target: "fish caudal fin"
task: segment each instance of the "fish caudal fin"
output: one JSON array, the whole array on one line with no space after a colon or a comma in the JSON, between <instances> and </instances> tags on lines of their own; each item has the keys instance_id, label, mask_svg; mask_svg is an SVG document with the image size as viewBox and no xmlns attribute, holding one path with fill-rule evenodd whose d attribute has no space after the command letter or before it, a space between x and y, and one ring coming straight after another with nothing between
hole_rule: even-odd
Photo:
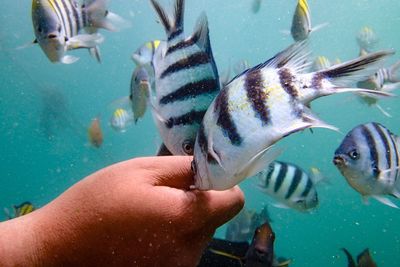
<instances>
[{"instance_id":1,"label":"fish caudal fin","mask_svg":"<svg viewBox=\"0 0 400 267\"><path fill-rule=\"evenodd\" d=\"M348 262L348 267L356 267L355 261L354 260L352 256L348 250L344 248L340 249L344 252L347 258Z\"/></svg>"},{"instance_id":2,"label":"fish caudal fin","mask_svg":"<svg viewBox=\"0 0 400 267\"><path fill-rule=\"evenodd\" d=\"M182 33L183 31L184 8L185 2L184 0L177 0L175 1L174 12L171 17L161 6L158 1L159 0L151 0L151 2L159 17L163 25L168 36L168 39L171 39L176 36Z\"/></svg>"},{"instance_id":3,"label":"fish caudal fin","mask_svg":"<svg viewBox=\"0 0 400 267\"><path fill-rule=\"evenodd\" d=\"M343 63L335 65L325 70L316 73L330 80L331 82L339 87L348 87L352 84L356 82L368 79L372 75L376 72L383 63L386 58L394 54L394 51L378 51L380 52L371 53Z\"/></svg>"},{"instance_id":4,"label":"fish caudal fin","mask_svg":"<svg viewBox=\"0 0 400 267\"><path fill-rule=\"evenodd\" d=\"M106 29L110 31L117 31L121 28L130 24L119 16L107 10L107 0L95 0L88 4L82 6L82 12L85 12L87 16L87 21L85 26L89 29L89 32L94 32L96 28L101 28Z\"/></svg>"}]
</instances>

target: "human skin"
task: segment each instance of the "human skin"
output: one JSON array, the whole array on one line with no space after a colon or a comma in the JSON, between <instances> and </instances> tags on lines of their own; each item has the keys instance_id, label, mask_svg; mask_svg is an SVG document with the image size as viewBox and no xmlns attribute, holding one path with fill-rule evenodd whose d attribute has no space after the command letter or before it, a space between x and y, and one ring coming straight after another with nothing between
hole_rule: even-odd
<instances>
[{"instance_id":1,"label":"human skin","mask_svg":"<svg viewBox=\"0 0 400 267\"><path fill-rule=\"evenodd\" d=\"M29 214L0 224L0 266L182 266L195 266L208 242L212 237L215 229L229 220L240 211L244 204L244 196L238 187L225 191L198 191L189 190L189 186L193 184L193 174L190 168L192 157L178 156L133 159L110 166L95 173L78 182L49 204Z\"/></svg>"}]
</instances>

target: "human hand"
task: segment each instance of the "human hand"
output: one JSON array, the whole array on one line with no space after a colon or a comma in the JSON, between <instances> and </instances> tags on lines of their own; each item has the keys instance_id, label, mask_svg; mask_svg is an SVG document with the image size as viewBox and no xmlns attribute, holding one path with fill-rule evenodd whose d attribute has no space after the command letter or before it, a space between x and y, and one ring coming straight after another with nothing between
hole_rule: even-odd
<instances>
[{"instance_id":1,"label":"human hand","mask_svg":"<svg viewBox=\"0 0 400 267\"><path fill-rule=\"evenodd\" d=\"M24 243L32 249L30 259L39 265L131 266L195 266L216 228L232 218L244 205L244 196L238 187L225 191L190 191L189 187L193 184L193 175L190 169L191 157L166 157L138 158L113 165L89 176L76 184L48 205L32 213L20 218L19 224L30 228L35 234L30 238L20 236L28 240ZM9 233L18 227L10 221L5 223ZM0 256L3 242L0 236ZM7 251L15 256L17 250ZM0 235L2 229L0 224Z\"/></svg>"}]
</instances>

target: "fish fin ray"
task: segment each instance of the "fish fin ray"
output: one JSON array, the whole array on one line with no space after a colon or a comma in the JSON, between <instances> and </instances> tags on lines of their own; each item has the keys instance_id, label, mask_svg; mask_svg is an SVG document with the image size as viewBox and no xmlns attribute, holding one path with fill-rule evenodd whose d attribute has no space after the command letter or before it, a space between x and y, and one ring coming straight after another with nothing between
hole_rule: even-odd
<instances>
[{"instance_id":1,"label":"fish fin ray","mask_svg":"<svg viewBox=\"0 0 400 267\"><path fill-rule=\"evenodd\" d=\"M380 202L381 202L381 203L393 208L399 209L400 208L389 199L383 196L373 195L372 197Z\"/></svg>"},{"instance_id":2,"label":"fish fin ray","mask_svg":"<svg viewBox=\"0 0 400 267\"><path fill-rule=\"evenodd\" d=\"M183 0L175 0L174 11L173 15L172 13L172 19L171 17L160 4L157 0L151 0L151 2L159 17L161 21L168 36L170 36L179 31L183 31L184 26L183 22L184 14L184 7L185 1Z\"/></svg>"},{"instance_id":3,"label":"fish fin ray","mask_svg":"<svg viewBox=\"0 0 400 267\"><path fill-rule=\"evenodd\" d=\"M311 29L311 33L318 31L324 28L330 24L327 22L320 24L316 26Z\"/></svg>"},{"instance_id":4,"label":"fish fin ray","mask_svg":"<svg viewBox=\"0 0 400 267\"><path fill-rule=\"evenodd\" d=\"M194 32L191 38L197 40L197 44L202 48L204 48L207 52L210 51L211 46L210 44L209 33L208 20L206 15L204 11L202 13L198 19L195 27Z\"/></svg>"},{"instance_id":5,"label":"fish fin ray","mask_svg":"<svg viewBox=\"0 0 400 267\"><path fill-rule=\"evenodd\" d=\"M380 112L384 115L389 118L392 118L392 115L382 108L379 104L375 104L375 105Z\"/></svg>"},{"instance_id":6,"label":"fish fin ray","mask_svg":"<svg viewBox=\"0 0 400 267\"><path fill-rule=\"evenodd\" d=\"M356 267L356 264L354 260L352 254L351 256L350 252L345 248L340 249L344 252L347 258L348 262L348 267Z\"/></svg>"},{"instance_id":7,"label":"fish fin ray","mask_svg":"<svg viewBox=\"0 0 400 267\"><path fill-rule=\"evenodd\" d=\"M90 48L89 47L89 52L92 57L96 59L100 64L101 62L101 58L100 49L97 45L96 47Z\"/></svg>"},{"instance_id":8,"label":"fish fin ray","mask_svg":"<svg viewBox=\"0 0 400 267\"><path fill-rule=\"evenodd\" d=\"M95 48L101 43L104 41L104 37L100 34L95 33L97 34L80 34L72 37L68 39L67 44L67 49L70 50L78 49L83 48Z\"/></svg>"},{"instance_id":9,"label":"fish fin ray","mask_svg":"<svg viewBox=\"0 0 400 267\"><path fill-rule=\"evenodd\" d=\"M332 125L328 124L317 117L309 108L305 107L304 106L302 117L303 115L303 120L311 124L310 125L310 126L304 128L324 128L332 130L338 132L340 132L338 128Z\"/></svg>"}]
</instances>

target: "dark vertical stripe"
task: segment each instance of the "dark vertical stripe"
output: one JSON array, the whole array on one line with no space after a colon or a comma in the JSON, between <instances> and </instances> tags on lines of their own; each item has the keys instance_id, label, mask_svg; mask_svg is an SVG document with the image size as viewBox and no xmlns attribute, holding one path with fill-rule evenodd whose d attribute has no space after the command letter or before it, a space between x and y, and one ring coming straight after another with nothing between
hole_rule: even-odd
<instances>
[{"instance_id":1,"label":"dark vertical stripe","mask_svg":"<svg viewBox=\"0 0 400 267\"><path fill-rule=\"evenodd\" d=\"M384 132L382 130L381 126L375 123L372 123L373 126L378 133L381 142L383 143L385 151L386 159L386 163L387 169L391 169L392 165L391 156L391 151L390 146Z\"/></svg>"},{"instance_id":2,"label":"dark vertical stripe","mask_svg":"<svg viewBox=\"0 0 400 267\"><path fill-rule=\"evenodd\" d=\"M378 153L376 148L376 144L371 133L368 128L364 125L362 125L361 130L362 135L366 138L366 139L368 146L370 152L371 166L373 172L373 176L377 179L379 176L380 171L378 167L379 166L378 163L379 158L378 157Z\"/></svg>"},{"instance_id":3,"label":"dark vertical stripe","mask_svg":"<svg viewBox=\"0 0 400 267\"><path fill-rule=\"evenodd\" d=\"M203 118L206 111L204 110L199 111L191 110L191 111L187 113L177 117L172 117L167 120L165 124L167 128L171 128L175 126L182 125L191 125L196 123L200 124Z\"/></svg>"},{"instance_id":4,"label":"dark vertical stripe","mask_svg":"<svg viewBox=\"0 0 400 267\"><path fill-rule=\"evenodd\" d=\"M58 14L57 14L61 20L63 28L64 31L68 38L72 36L68 36L68 32L66 27L68 26L63 15L63 13L61 7L59 6L57 1L55 0L49 2L54 4L53 8L54 7L58 12Z\"/></svg>"},{"instance_id":5,"label":"dark vertical stripe","mask_svg":"<svg viewBox=\"0 0 400 267\"><path fill-rule=\"evenodd\" d=\"M295 172L292 181L291 181L289 189L285 197L285 199L289 199L293 194L297 188L301 180L303 173L299 168L295 167Z\"/></svg>"},{"instance_id":6,"label":"dark vertical stripe","mask_svg":"<svg viewBox=\"0 0 400 267\"><path fill-rule=\"evenodd\" d=\"M197 37L196 39L192 38L189 39L185 40L184 40L174 45L169 47L166 52L166 56L178 50L180 50L189 47L193 45L197 42Z\"/></svg>"},{"instance_id":7,"label":"dark vertical stripe","mask_svg":"<svg viewBox=\"0 0 400 267\"><path fill-rule=\"evenodd\" d=\"M265 184L265 188L268 188L269 187L270 181L272 177L272 175L275 169L275 167L277 163L274 162L270 164L268 168L268 173L266 175Z\"/></svg>"},{"instance_id":8,"label":"dark vertical stripe","mask_svg":"<svg viewBox=\"0 0 400 267\"><path fill-rule=\"evenodd\" d=\"M162 79L171 74L183 70L187 69L194 68L201 65L210 63L210 59L208 55L206 53L202 52L198 52L180 60L171 65L161 74L160 78Z\"/></svg>"},{"instance_id":9,"label":"dark vertical stripe","mask_svg":"<svg viewBox=\"0 0 400 267\"><path fill-rule=\"evenodd\" d=\"M284 181L286 176L288 167L287 164L283 163L280 163L281 167L278 174L274 188L274 192L277 192L280 188Z\"/></svg>"},{"instance_id":10,"label":"dark vertical stripe","mask_svg":"<svg viewBox=\"0 0 400 267\"><path fill-rule=\"evenodd\" d=\"M206 79L191 83L187 83L173 92L165 96L160 99L160 105L164 105L173 103L177 101L182 101L199 96L205 94L209 94L218 91L218 83L215 79L211 78L212 79Z\"/></svg>"},{"instance_id":11,"label":"dark vertical stripe","mask_svg":"<svg viewBox=\"0 0 400 267\"><path fill-rule=\"evenodd\" d=\"M181 34L182 34L182 30L179 29L175 31L170 33L168 37L168 41L172 41L173 39L177 37Z\"/></svg>"},{"instance_id":12,"label":"dark vertical stripe","mask_svg":"<svg viewBox=\"0 0 400 267\"><path fill-rule=\"evenodd\" d=\"M223 134L229 138L231 143L236 146L240 146L243 141L237 130L236 126L231 116L228 105L228 93L227 89L222 89L215 100L215 106L214 111L216 116L218 116L217 123L222 129Z\"/></svg>"},{"instance_id":13,"label":"dark vertical stripe","mask_svg":"<svg viewBox=\"0 0 400 267\"><path fill-rule=\"evenodd\" d=\"M298 92L294 85L293 86L293 81L294 77L288 69L284 68L278 71L280 82L281 84L286 93L290 95L291 99L296 99L298 96Z\"/></svg>"},{"instance_id":14,"label":"dark vertical stripe","mask_svg":"<svg viewBox=\"0 0 400 267\"><path fill-rule=\"evenodd\" d=\"M68 7L68 6L65 2L65 0L59 0L61 1L67 17L68 22L68 26L70 31L71 36L68 37L70 37L75 35L74 30L72 27L73 27L73 24L71 18L71 11Z\"/></svg>"},{"instance_id":15,"label":"dark vertical stripe","mask_svg":"<svg viewBox=\"0 0 400 267\"><path fill-rule=\"evenodd\" d=\"M245 75L245 89L247 93L247 97L251 103L253 109L257 116L261 121L263 126L267 125L270 121L268 108L266 104L267 99L268 95L264 90L264 82L262 74L261 69L257 69L249 72Z\"/></svg>"},{"instance_id":16,"label":"dark vertical stripe","mask_svg":"<svg viewBox=\"0 0 400 267\"><path fill-rule=\"evenodd\" d=\"M74 18L75 19L76 27L76 33L77 35L83 26L81 20L81 18L78 12L76 2L71 2L72 9ZM81 13L83 13L82 11Z\"/></svg>"},{"instance_id":17,"label":"dark vertical stripe","mask_svg":"<svg viewBox=\"0 0 400 267\"><path fill-rule=\"evenodd\" d=\"M306 186L304 190L301 195L302 199L303 198L307 197L313 186L313 184L312 180L308 177Z\"/></svg>"}]
</instances>

